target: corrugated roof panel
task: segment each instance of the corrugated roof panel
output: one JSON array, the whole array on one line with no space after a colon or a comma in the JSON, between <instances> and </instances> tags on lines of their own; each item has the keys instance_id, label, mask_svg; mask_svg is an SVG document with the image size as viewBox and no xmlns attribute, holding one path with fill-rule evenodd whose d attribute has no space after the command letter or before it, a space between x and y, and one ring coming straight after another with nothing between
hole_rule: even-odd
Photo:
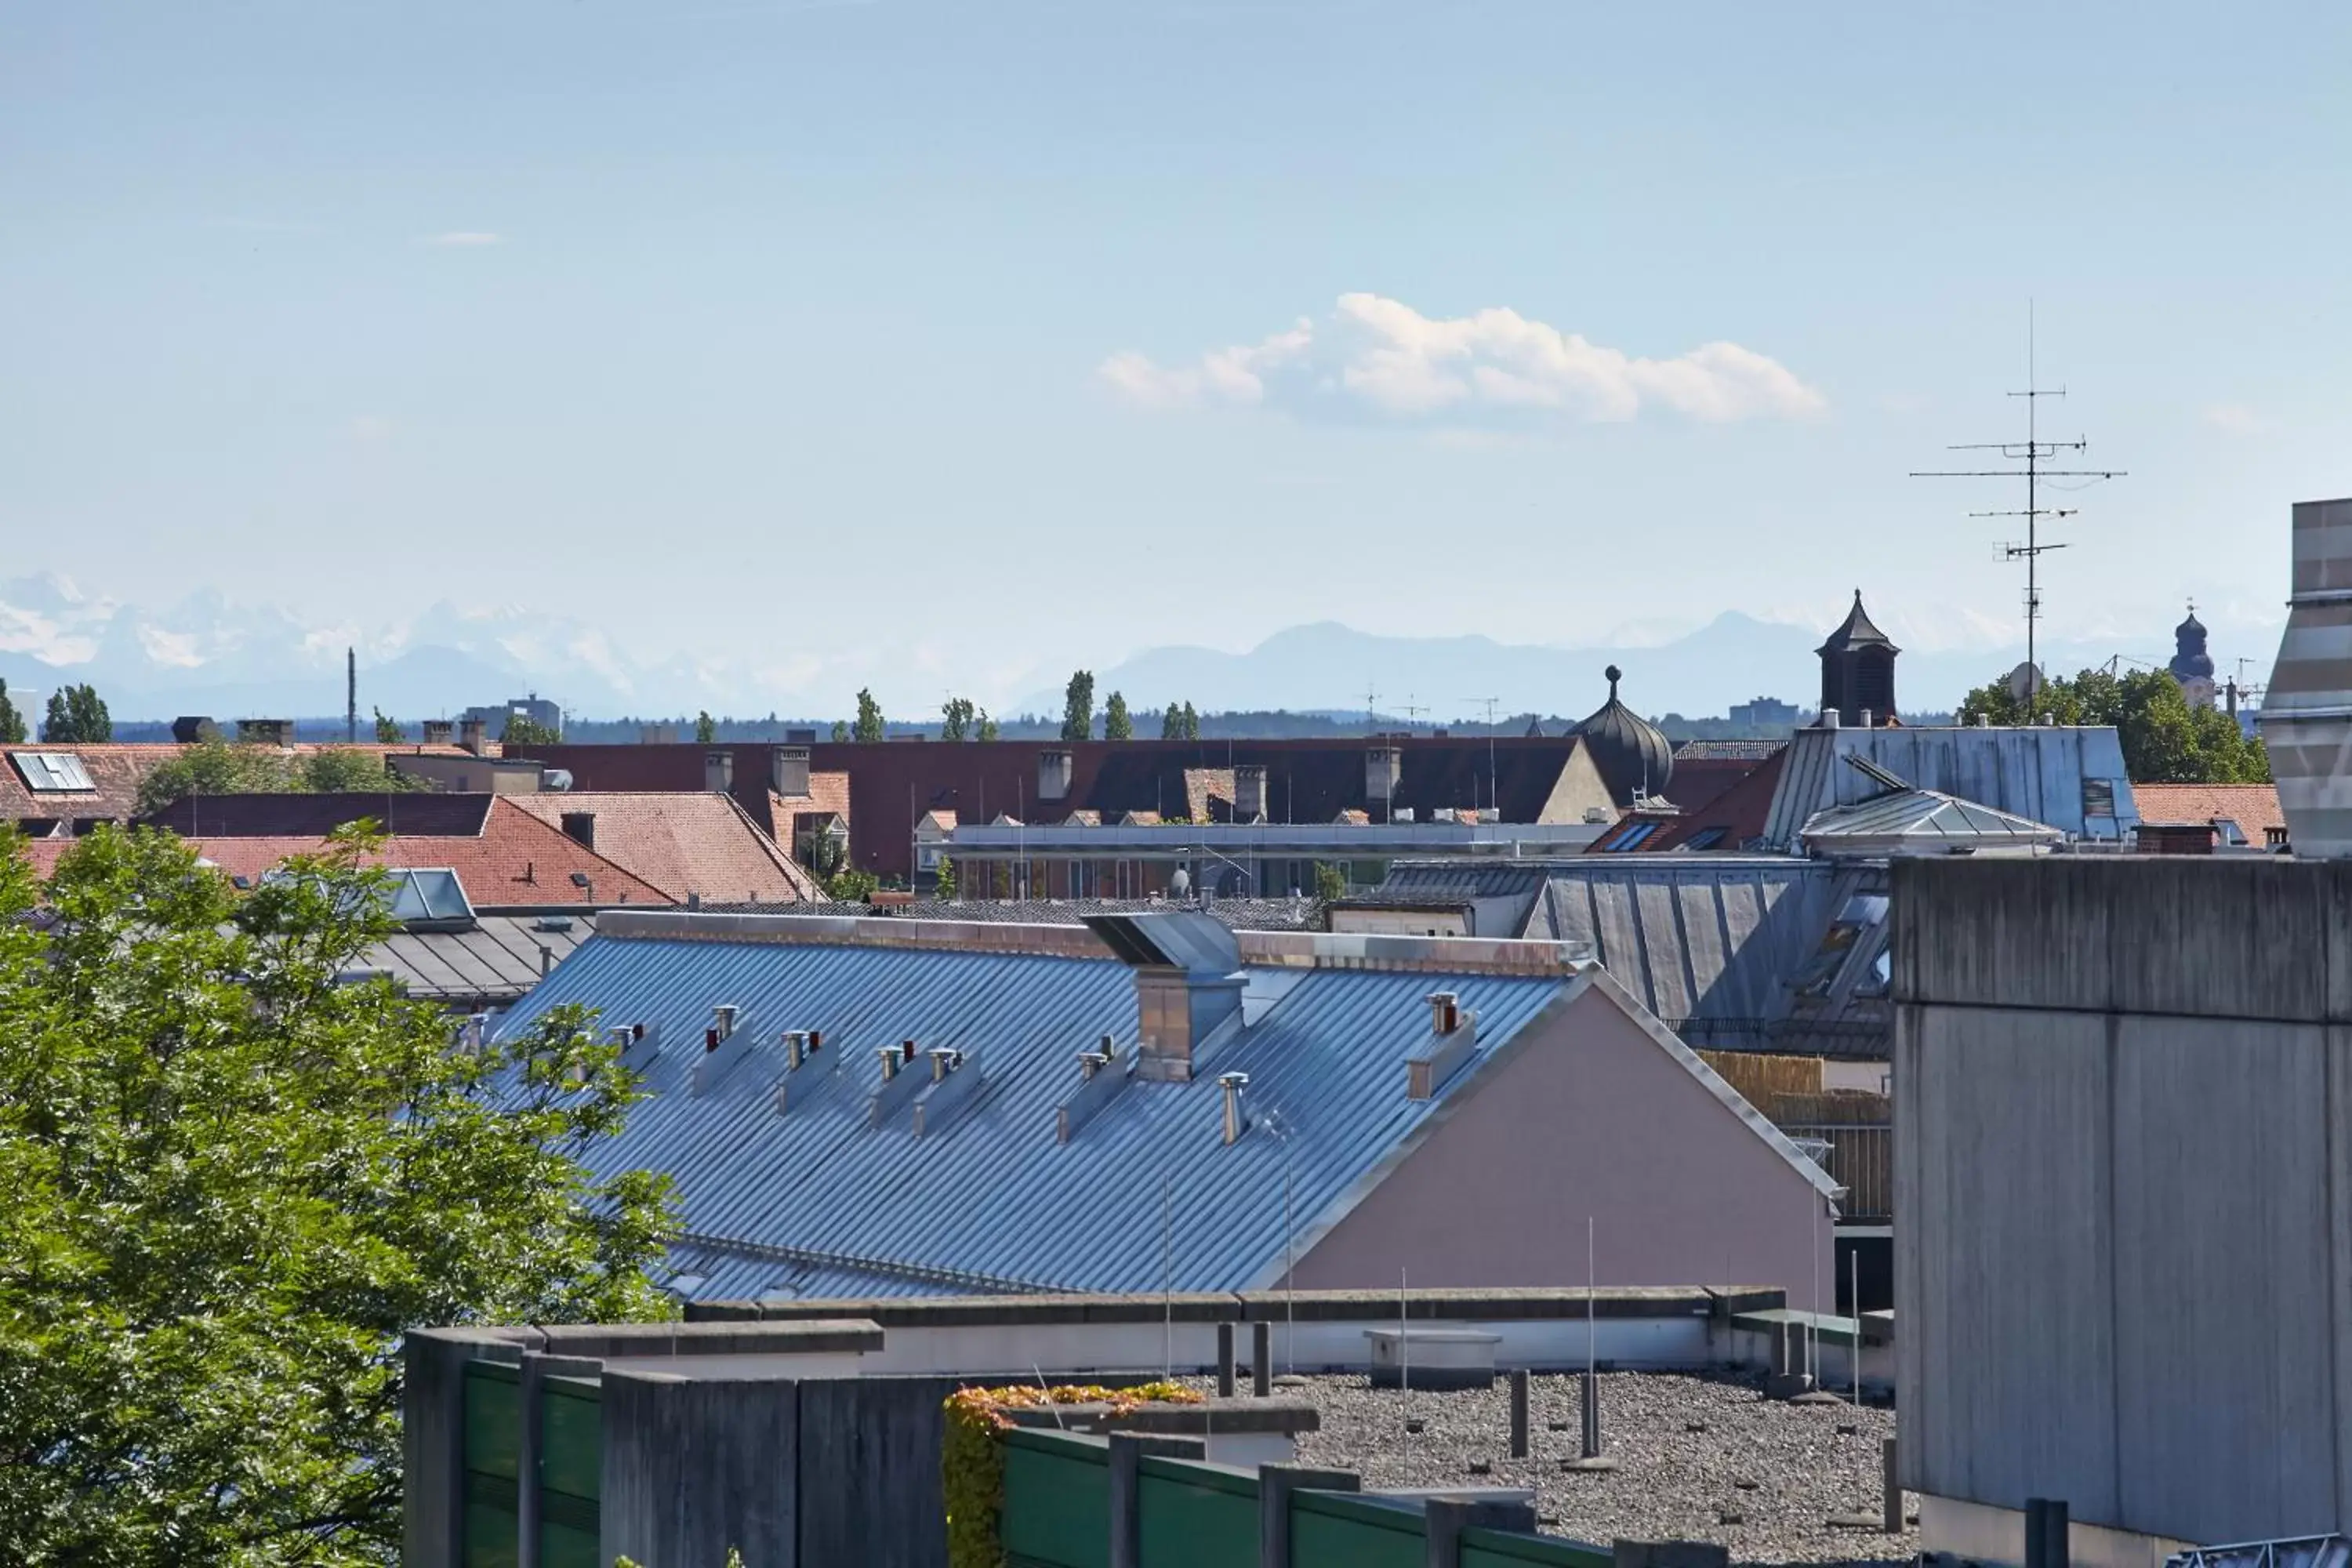
<instances>
[{"instance_id":1,"label":"corrugated roof panel","mask_svg":"<svg viewBox=\"0 0 2352 1568\"><path fill-rule=\"evenodd\" d=\"M1679 918L1674 887L1644 879L1632 888L1638 926L1643 936L1650 1009L1662 1018L1683 1019L1695 1014L1697 995L1720 976L1719 967L1710 972L1695 963Z\"/></svg>"},{"instance_id":2,"label":"corrugated roof panel","mask_svg":"<svg viewBox=\"0 0 2352 1568\"><path fill-rule=\"evenodd\" d=\"M605 1024L659 1023L664 1040L625 1131L587 1154L597 1173L648 1167L674 1174L688 1235L799 1249L815 1259L730 1261L723 1277L782 1276L797 1266L848 1272L816 1293L883 1294L878 1279L927 1292L959 1287L917 1271L1022 1286L1131 1291L1162 1285L1161 1182L1174 1182L1173 1285L1180 1290L1240 1289L1281 1258L1285 1163L1297 1226L1322 1213L1472 1075L1458 1075L1436 1101L1408 1100L1405 1057L1427 1035L1427 993L1450 988L1479 1016L1480 1058L1502 1044L1566 985L1563 978L1327 970L1279 973L1287 988L1247 1031L1211 1052L1189 1084L1131 1083L1066 1144L1055 1142L1053 1109L1078 1085L1077 1053L1108 1031L1131 1052L1137 1026L1132 973L1113 961L792 944L597 938L585 944L500 1026L504 1036L563 1001L603 1006ZM879 1127L867 1125L866 1100L881 1081L874 1048L906 1038L963 1049L984 1082L980 1095L940 1133L917 1139L904 1108ZM741 1058L700 1098L689 1089L714 1003L740 1005ZM774 1105L786 1028L824 1031L817 1063L788 1078L782 1112ZM1221 1072L1249 1073L1244 1106L1255 1127L1234 1146L1223 1144ZM695 1294L759 1293L702 1285Z\"/></svg>"}]
</instances>

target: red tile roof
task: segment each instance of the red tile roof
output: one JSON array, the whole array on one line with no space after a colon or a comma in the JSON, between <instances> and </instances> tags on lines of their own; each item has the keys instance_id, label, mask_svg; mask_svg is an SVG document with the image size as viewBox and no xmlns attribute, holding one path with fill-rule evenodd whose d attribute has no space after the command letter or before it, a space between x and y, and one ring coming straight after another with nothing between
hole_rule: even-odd
<instances>
[{"instance_id":1,"label":"red tile roof","mask_svg":"<svg viewBox=\"0 0 2352 1568\"><path fill-rule=\"evenodd\" d=\"M1647 853L1678 849L1737 851L1750 840L1763 836L1786 756L1785 749L1748 768L1744 775L1696 807L1686 807L1677 815L1654 817L1661 826L1632 847L1632 852ZM1603 852L1622 835L1614 828L1588 847L1587 853ZM1673 794L1681 795L1683 763L1677 762ZM1647 814L1630 814L1623 821L1632 821Z\"/></svg>"},{"instance_id":2,"label":"red tile roof","mask_svg":"<svg viewBox=\"0 0 2352 1568\"><path fill-rule=\"evenodd\" d=\"M58 823L69 835L75 821L95 819L127 821L135 812L138 791L149 773L187 749L177 742L136 742L85 744L47 744L32 742L0 748L10 755L0 763L0 821L47 820ZM67 754L77 757L95 787L89 791L37 791L28 788L21 767L14 759L17 752ZM362 744L347 747L305 743L272 750L281 755L302 757L329 750L353 750L381 758L387 752L450 753L457 748Z\"/></svg>"},{"instance_id":3,"label":"red tile roof","mask_svg":"<svg viewBox=\"0 0 2352 1568\"><path fill-rule=\"evenodd\" d=\"M2264 845L2267 828L2284 830L2285 821L2273 784L2135 784L2132 787L2134 802L2143 824L2204 826L2224 818L2237 824L2247 842L2258 847Z\"/></svg>"},{"instance_id":4,"label":"red tile roof","mask_svg":"<svg viewBox=\"0 0 2352 1568\"><path fill-rule=\"evenodd\" d=\"M592 814L594 851L678 902L695 895L712 902L785 903L813 900L818 895L812 877L759 829L735 800L720 793L573 792L504 796L499 799L560 830L565 815Z\"/></svg>"},{"instance_id":5,"label":"red tile roof","mask_svg":"<svg viewBox=\"0 0 2352 1568\"><path fill-rule=\"evenodd\" d=\"M478 835L398 836L386 839L373 862L405 868L445 868L454 871L477 910L643 904L659 906L677 902L657 888L579 844L555 827L514 806L514 797L495 797ZM230 876L254 879L291 856L320 852L327 841L317 836L284 835L189 839L199 854ZM48 876L72 839L37 840L28 847L36 872ZM584 889L572 882L575 871L588 879Z\"/></svg>"}]
</instances>

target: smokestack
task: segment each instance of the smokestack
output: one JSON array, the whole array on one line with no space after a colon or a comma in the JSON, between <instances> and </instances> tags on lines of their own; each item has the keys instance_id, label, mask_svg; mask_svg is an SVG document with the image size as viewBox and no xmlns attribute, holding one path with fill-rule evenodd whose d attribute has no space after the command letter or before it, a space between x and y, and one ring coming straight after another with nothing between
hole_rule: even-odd
<instances>
[{"instance_id":1,"label":"smokestack","mask_svg":"<svg viewBox=\"0 0 2352 1568\"><path fill-rule=\"evenodd\" d=\"M1249 1081L1247 1074L1236 1071L1222 1074L1218 1080L1223 1092L1223 1142L1228 1146L1236 1142L1246 1130L1246 1123L1242 1113L1241 1092Z\"/></svg>"},{"instance_id":2,"label":"smokestack","mask_svg":"<svg viewBox=\"0 0 2352 1568\"><path fill-rule=\"evenodd\" d=\"M355 743L357 736L356 683L355 648L347 646L347 743Z\"/></svg>"},{"instance_id":3,"label":"smokestack","mask_svg":"<svg viewBox=\"0 0 2352 1568\"><path fill-rule=\"evenodd\" d=\"M483 720L470 718L461 721L458 726L458 744L465 750L478 756L485 752L487 725Z\"/></svg>"},{"instance_id":4,"label":"smokestack","mask_svg":"<svg viewBox=\"0 0 2352 1568\"><path fill-rule=\"evenodd\" d=\"M422 721L420 731L421 743L427 746L445 746L452 743L453 727L451 721L445 720L426 720Z\"/></svg>"},{"instance_id":5,"label":"smokestack","mask_svg":"<svg viewBox=\"0 0 2352 1568\"><path fill-rule=\"evenodd\" d=\"M705 790L713 793L727 793L731 790L732 777L732 752L720 749L713 749L706 752L705 762Z\"/></svg>"}]
</instances>

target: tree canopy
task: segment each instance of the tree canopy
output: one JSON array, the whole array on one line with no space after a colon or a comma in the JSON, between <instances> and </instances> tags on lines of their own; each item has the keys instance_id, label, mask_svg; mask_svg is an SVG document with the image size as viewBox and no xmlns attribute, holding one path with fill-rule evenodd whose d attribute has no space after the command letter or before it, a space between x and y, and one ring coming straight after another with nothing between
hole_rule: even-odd
<instances>
[{"instance_id":1,"label":"tree canopy","mask_svg":"<svg viewBox=\"0 0 2352 1568\"><path fill-rule=\"evenodd\" d=\"M90 684L68 685L50 693L40 738L47 743L103 743L111 741L112 728L106 704Z\"/></svg>"},{"instance_id":2,"label":"tree canopy","mask_svg":"<svg viewBox=\"0 0 2352 1568\"><path fill-rule=\"evenodd\" d=\"M718 722L706 709L698 711L695 721L695 739L698 743L708 744L715 742L718 737Z\"/></svg>"},{"instance_id":3,"label":"tree canopy","mask_svg":"<svg viewBox=\"0 0 2352 1568\"><path fill-rule=\"evenodd\" d=\"M372 841L357 830L246 895L170 834L102 826L62 856L44 895L12 834L0 837L0 1535L13 1562L127 1563L386 1563L398 1558L402 1462L397 1344L404 1330L430 1324L630 1320L667 1315L645 1272L669 1222L663 1180L642 1173L593 1182L577 1153L620 1125L637 1091L585 1012L557 1009L512 1044L456 1048L447 1014L401 998L387 981L338 982L391 931L384 876L362 864Z\"/></svg>"},{"instance_id":4,"label":"tree canopy","mask_svg":"<svg viewBox=\"0 0 2352 1568\"><path fill-rule=\"evenodd\" d=\"M404 738L401 726L397 721L389 717L378 707L373 710L373 731L376 742L384 745L396 745L402 743Z\"/></svg>"},{"instance_id":5,"label":"tree canopy","mask_svg":"<svg viewBox=\"0 0 2352 1568\"><path fill-rule=\"evenodd\" d=\"M856 697L856 717L852 738L858 742L877 742L886 739L886 724L880 706L868 689L861 689Z\"/></svg>"},{"instance_id":6,"label":"tree canopy","mask_svg":"<svg viewBox=\"0 0 2352 1568\"><path fill-rule=\"evenodd\" d=\"M1188 701L1181 705L1171 701L1163 713L1161 736L1162 740L1179 740L1197 742L1201 739L1199 719L1192 704Z\"/></svg>"},{"instance_id":7,"label":"tree canopy","mask_svg":"<svg viewBox=\"0 0 2352 1568\"><path fill-rule=\"evenodd\" d=\"M502 745L541 745L560 743L562 738L561 731L521 712L509 712L503 731L499 738Z\"/></svg>"},{"instance_id":8,"label":"tree canopy","mask_svg":"<svg viewBox=\"0 0 2352 1568\"><path fill-rule=\"evenodd\" d=\"M1114 690L1108 698L1105 708L1104 738L1109 741L1127 741L1133 739L1133 724L1127 702L1122 693Z\"/></svg>"},{"instance_id":9,"label":"tree canopy","mask_svg":"<svg viewBox=\"0 0 2352 1568\"><path fill-rule=\"evenodd\" d=\"M380 753L359 748L324 747L305 755L292 755L274 747L212 739L192 745L151 771L141 783L136 803L139 815L150 815L185 796L256 793L408 793L432 788L429 781L389 769Z\"/></svg>"},{"instance_id":10,"label":"tree canopy","mask_svg":"<svg viewBox=\"0 0 2352 1568\"><path fill-rule=\"evenodd\" d=\"M975 739L981 742L996 742L999 738L999 725L985 709L977 710L977 725Z\"/></svg>"},{"instance_id":11,"label":"tree canopy","mask_svg":"<svg viewBox=\"0 0 2352 1568\"><path fill-rule=\"evenodd\" d=\"M1059 737L1066 742L1085 741L1091 736L1093 723L1094 678L1090 671L1080 669L1073 672L1066 688L1066 707Z\"/></svg>"},{"instance_id":12,"label":"tree canopy","mask_svg":"<svg viewBox=\"0 0 2352 1568\"><path fill-rule=\"evenodd\" d=\"M9 698L5 679L0 679L0 743L17 743L26 741L27 733L25 719Z\"/></svg>"},{"instance_id":13,"label":"tree canopy","mask_svg":"<svg viewBox=\"0 0 2352 1568\"><path fill-rule=\"evenodd\" d=\"M975 705L968 699L950 696L942 705L942 741L961 742L969 739L976 712Z\"/></svg>"},{"instance_id":14,"label":"tree canopy","mask_svg":"<svg viewBox=\"0 0 2352 1568\"><path fill-rule=\"evenodd\" d=\"M2272 779L2267 756L2260 740L2245 738L2235 719L2214 709L2190 709L2178 682L2163 670L2139 670L2119 676L2087 668L2074 677L2049 679L2029 703L2016 699L2004 678L1970 691L1959 709L1958 722L1973 725L1980 717L1994 725L2028 724L2046 717L2062 725L2112 725L2118 731L2129 778L2136 783L2265 783Z\"/></svg>"}]
</instances>

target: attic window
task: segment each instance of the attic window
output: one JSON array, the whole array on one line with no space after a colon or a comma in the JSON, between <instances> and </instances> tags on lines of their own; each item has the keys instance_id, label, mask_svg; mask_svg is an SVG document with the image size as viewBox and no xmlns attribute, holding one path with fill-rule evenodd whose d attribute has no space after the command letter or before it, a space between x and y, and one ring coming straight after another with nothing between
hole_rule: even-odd
<instances>
[{"instance_id":1,"label":"attic window","mask_svg":"<svg viewBox=\"0 0 2352 1568\"><path fill-rule=\"evenodd\" d=\"M2212 825L2219 832L2223 843L2234 847L2244 847L2248 841L2241 826L2235 820L2226 817L2212 818Z\"/></svg>"},{"instance_id":2,"label":"attic window","mask_svg":"<svg viewBox=\"0 0 2352 1568\"><path fill-rule=\"evenodd\" d=\"M1864 931L1885 921L1889 900L1884 894L1857 894L1850 897L1839 916L1827 930L1816 952L1791 982L1799 996L1826 998L1846 958Z\"/></svg>"},{"instance_id":3,"label":"attic window","mask_svg":"<svg viewBox=\"0 0 2352 1568\"><path fill-rule=\"evenodd\" d=\"M1642 822L1624 829L1618 836L1602 846L1604 852L1621 852L1634 849L1656 834L1661 825L1654 822Z\"/></svg>"},{"instance_id":4,"label":"attic window","mask_svg":"<svg viewBox=\"0 0 2352 1568\"><path fill-rule=\"evenodd\" d=\"M1701 829L1685 841L1684 847L1692 850L1706 850L1720 846L1727 835L1727 829L1721 826L1709 826Z\"/></svg>"},{"instance_id":5,"label":"attic window","mask_svg":"<svg viewBox=\"0 0 2352 1568\"><path fill-rule=\"evenodd\" d=\"M68 752L15 752L10 756L29 790L38 793L78 791L93 791L97 788L78 755Z\"/></svg>"}]
</instances>

